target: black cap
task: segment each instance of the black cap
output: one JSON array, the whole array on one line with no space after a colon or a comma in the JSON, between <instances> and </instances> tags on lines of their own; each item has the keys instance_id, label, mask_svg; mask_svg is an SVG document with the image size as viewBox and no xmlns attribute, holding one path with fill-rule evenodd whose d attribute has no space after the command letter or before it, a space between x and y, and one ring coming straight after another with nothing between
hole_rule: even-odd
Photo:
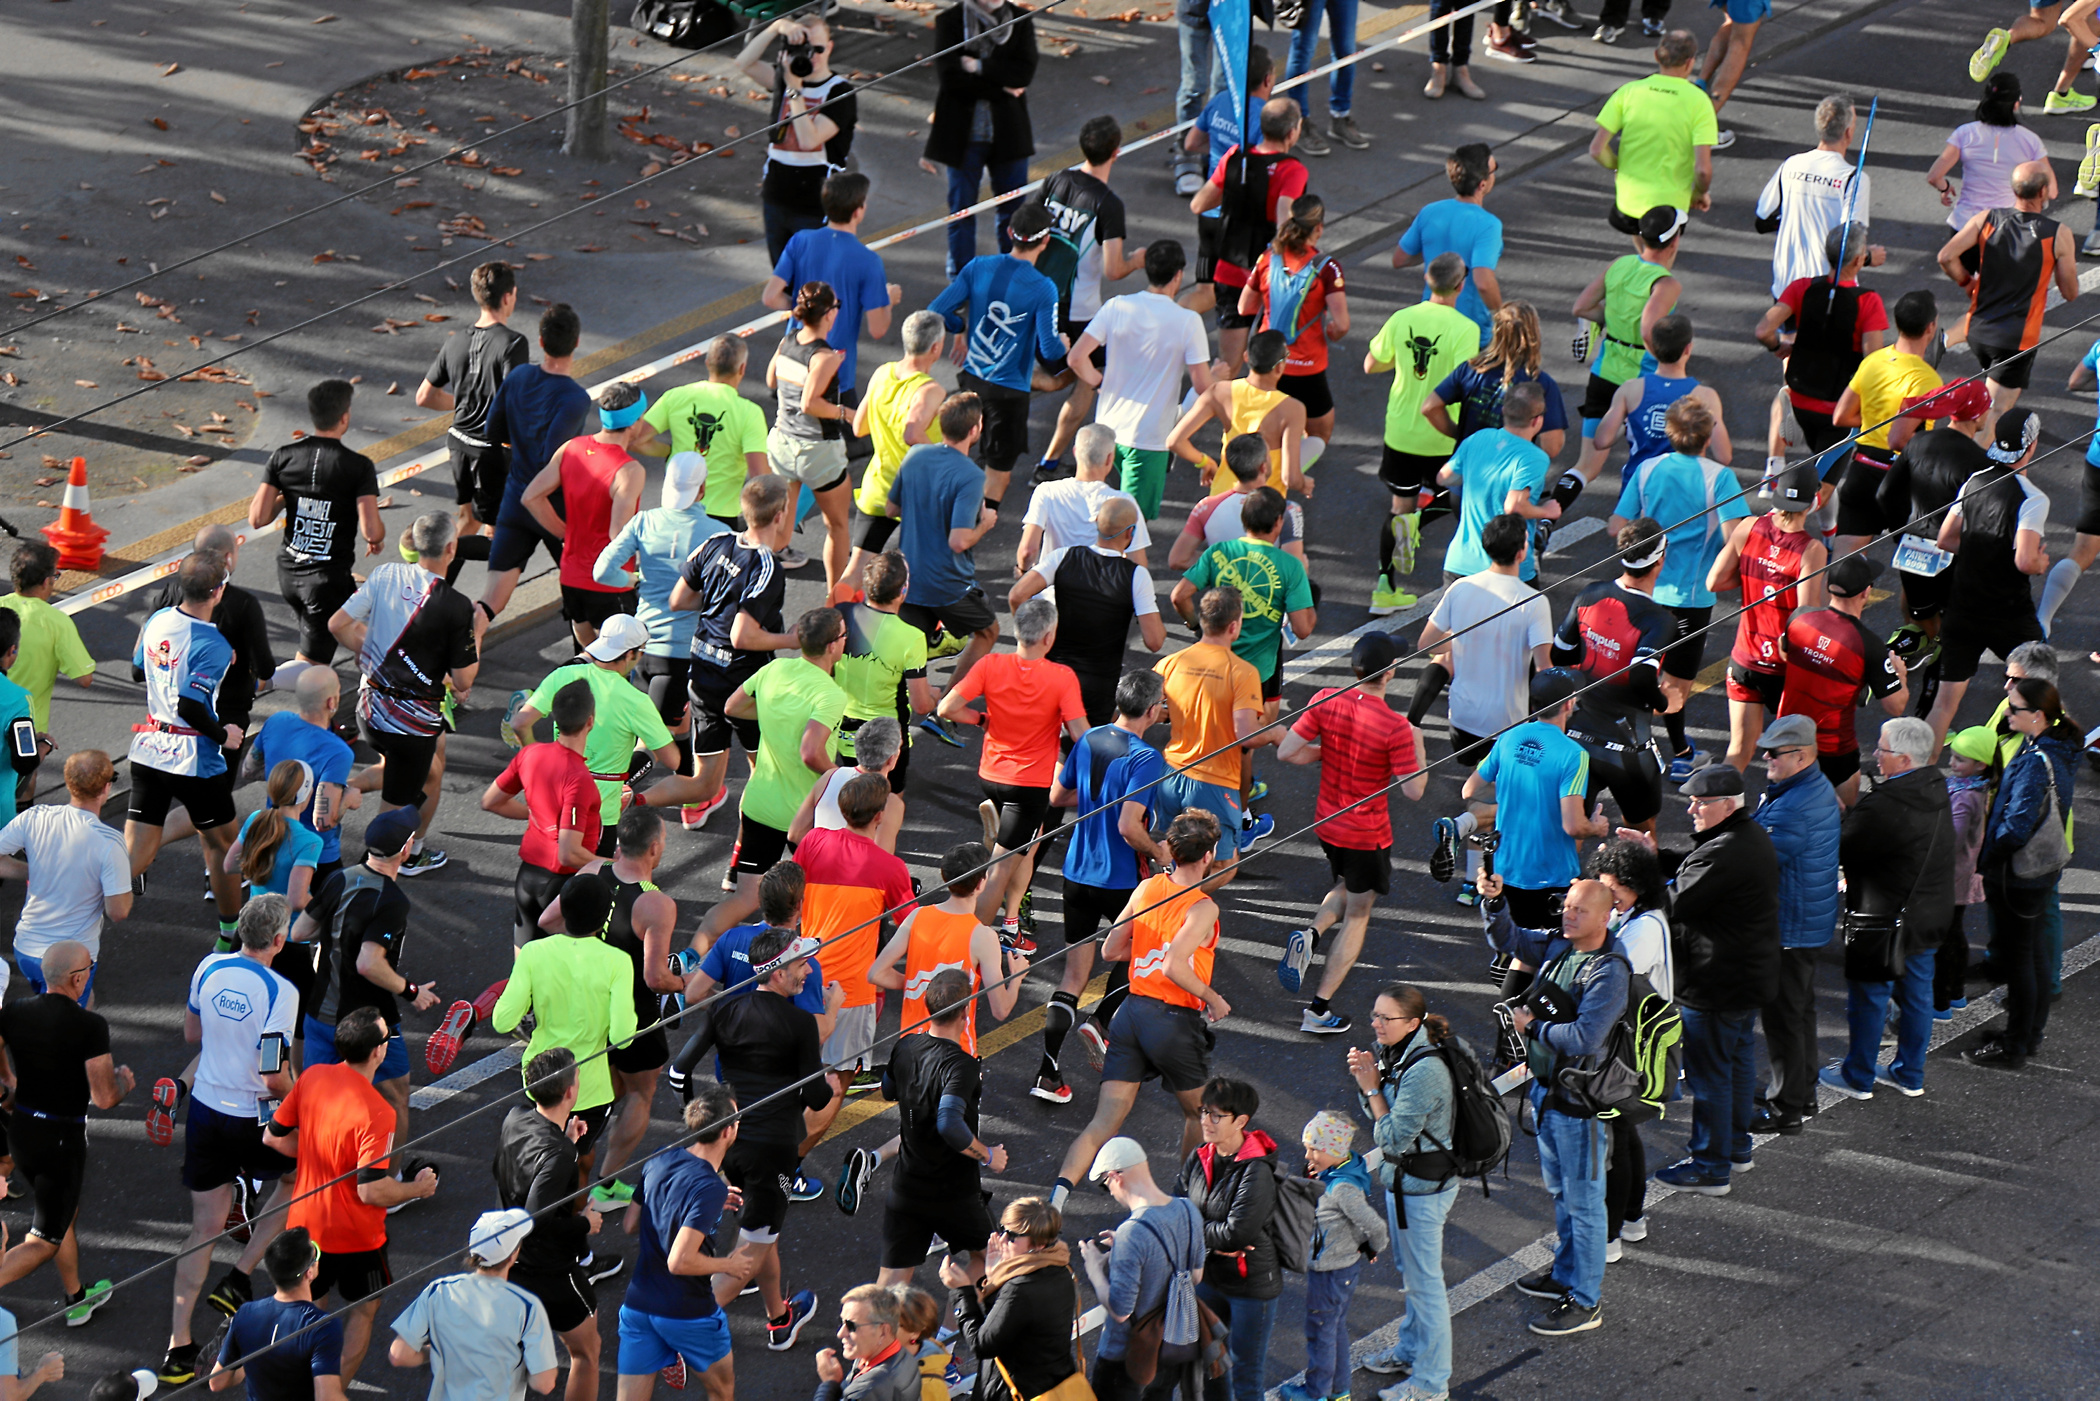
<instances>
[{"instance_id":1,"label":"black cap","mask_svg":"<svg viewBox=\"0 0 2100 1401\"><path fill-rule=\"evenodd\" d=\"M1697 769L1679 791L1688 797L1717 798L1744 795L1745 789L1742 774L1728 763L1713 763Z\"/></svg>"},{"instance_id":2,"label":"black cap","mask_svg":"<svg viewBox=\"0 0 2100 1401\"><path fill-rule=\"evenodd\" d=\"M1033 243L1043 238L1051 229L1052 221L1047 209L1042 204L1031 202L1021 205L1011 217L1008 233L1015 242Z\"/></svg>"},{"instance_id":3,"label":"black cap","mask_svg":"<svg viewBox=\"0 0 2100 1401\"><path fill-rule=\"evenodd\" d=\"M1355 674L1360 678L1389 667L1399 656L1398 646L1392 634L1381 630L1375 630L1358 637L1352 649L1351 660Z\"/></svg>"},{"instance_id":4,"label":"black cap","mask_svg":"<svg viewBox=\"0 0 2100 1401\"><path fill-rule=\"evenodd\" d=\"M2039 437L2040 427L2038 415L2031 413L2006 413L1997 422L1993 442L1986 452L1993 462L2010 465L2016 463L2031 449Z\"/></svg>"},{"instance_id":5,"label":"black cap","mask_svg":"<svg viewBox=\"0 0 2100 1401\"><path fill-rule=\"evenodd\" d=\"M1807 511L1815 506L1820 485L1820 479L1813 461L1787 467L1766 484L1762 495L1769 508L1787 512Z\"/></svg>"},{"instance_id":6,"label":"black cap","mask_svg":"<svg viewBox=\"0 0 2100 1401\"><path fill-rule=\"evenodd\" d=\"M1825 579L1831 595L1841 597L1853 597L1866 593L1882 569L1862 554L1853 554L1841 558L1829 568Z\"/></svg>"},{"instance_id":7,"label":"black cap","mask_svg":"<svg viewBox=\"0 0 2100 1401\"><path fill-rule=\"evenodd\" d=\"M1556 711L1583 688L1585 680L1581 673L1567 667L1553 667L1534 675L1529 684L1528 702L1533 714L1547 714Z\"/></svg>"}]
</instances>

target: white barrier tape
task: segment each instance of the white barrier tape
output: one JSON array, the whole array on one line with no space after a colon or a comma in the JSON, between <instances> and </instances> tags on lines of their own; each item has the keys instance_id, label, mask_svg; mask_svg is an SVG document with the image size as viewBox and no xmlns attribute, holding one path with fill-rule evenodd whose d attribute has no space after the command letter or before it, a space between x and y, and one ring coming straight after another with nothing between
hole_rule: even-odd
<instances>
[{"instance_id":1,"label":"white barrier tape","mask_svg":"<svg viewBox=\"0 0 2100 1401\"><path fill-rule=\"evenodd\" d=\"M173 574L191 551L185 548L87 591L59 600L55 606L68 616L125 596ZM1275 85L1275 92L1288 90L1415 39L1434 30L1493 7L1497 0L1477 0L1472 4L1362 48L1354 53ZM1012 191L877 239L866 246L878 252L908 239L1021 198L1043 187L1039 179ZM702 358L715 336L701 341L589 387L593 396L613 384L640 383L679 366ZM378 483L383 489L450 462L449 446L378 474ZM786 311L772 311L720 333L745 337L788 320ZM1183 133L1195 125L1193 120L1179 123L1123 146L1126 154ZM241 535L242 542L282 529L281 520Z\"/></svg>"}]
</instances>

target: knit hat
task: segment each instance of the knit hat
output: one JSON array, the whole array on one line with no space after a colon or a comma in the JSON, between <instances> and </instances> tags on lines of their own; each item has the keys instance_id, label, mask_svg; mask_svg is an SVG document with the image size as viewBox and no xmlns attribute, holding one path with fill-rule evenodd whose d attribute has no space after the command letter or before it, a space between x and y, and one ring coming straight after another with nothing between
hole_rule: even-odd
<instances>
[{"instance_id":1,"label":"knit hat","mask_svg":"<svg viewBox=\"0 0 2100 1401\"><path fill-rule=\"evenodd\" d=\"M1352 1150L1357 1130L1348 1117L1336 1111L1326 1110L1315 1115L1306 1125L1302 1133L1303 1146L1309 1150L1315 1150L1337 1157L1347 1157Z\"/></svg>"}]
</instances>

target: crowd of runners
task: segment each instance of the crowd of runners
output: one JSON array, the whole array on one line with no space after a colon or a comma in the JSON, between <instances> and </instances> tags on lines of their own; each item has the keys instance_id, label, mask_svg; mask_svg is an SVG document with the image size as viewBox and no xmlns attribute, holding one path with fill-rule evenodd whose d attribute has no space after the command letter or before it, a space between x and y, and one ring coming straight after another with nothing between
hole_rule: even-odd
<instances>
[{"instance_id":1,"label":"crowd of runners","mask_svg":"<svg viewBox=\"0 0 2100 1401\"><path fill-rule=\"evenodd\" d=\"M1650 996L1681 1018L1693 1143L1657 1181L1715 1195L1751 1163L1752 1133L1799 1133L1817 1094L1922 1093L1924 1036L1965 1002L1965 906L1985 904L2009 1025L1970 1058L2017 1070L2040 1042L2062 955L2055 885L2083 738L2063 713L2049 627L2100 544L2100 446L2091 446L2071 556L2048 560L2036 417L2016 404L2043 349L2046 295L2080 290L2046 155L1962 132L1928 179L1964 178L1937 285L1879 289L1853 101L1829 96L1757 204L1774 244L1771 308L1753 328L1714 325L1678 255L1701 237L1725 102L1768 6L1737 0L1708 50L1642 6L1657 71L1614 92L1597 121L1602 214L1626 245L1575 298L1571 344L1505 263L1492 148L1461 145L1391 255L1423 278L1420 300L1373 312L1360 372L1390 384L1376 472L1391 506L1375 526L1314 511L1353 314L1307 154L1329 150L1253 48L1249 139L1206 116L1209 176L1186 183L1192 236L1129 247L1113 117L1080 127L1080 161L1025 198L921 311L857 237L870 179L830 170L854 119L819 21L767 30L821 66L781 85L765 190L779 341L720 337L693 383L587 391L571 375L581 318L555 304L524 334L511 265L474 270L478 322L437 356L415 400L450 411L457 503L385 538L374 463L345 445L356 390L327 379L306 396L313 430L273 454L248 523L286 522L276 572L298 641L279 662L229 528L210 526L147 614L131 662L144 687L122 833L99 818L118 781L111 754L79 748L62 760L67 802L33 804L59 674L87 684L95 665L52 598L55 553L23 544L0 613L0 709L17 782L0 795L0 874L25 886L0 1034L13 1069L9 1150L35 1204L35 1225L0 1258L0 1284L53 1263L74 1325L111 1297L79 1260L87 1120L137 1089L92 1002L105 924L127 918L163 846L196 835L219 936L187 986L188 1068L148 1088L148 1139L175 1142L193 1206L158 1383L245 1384L256 1401L344 1395L388 1307L392 1363L431 1366L446 1396L549 1392L592 1401L607 1346L626 1401L665 1381L733 1394L728 1308L755 1292L770 1350L793 1349L819 1308L784 1242L803 1202L884 1214L873 1283L846 1294L818 1396L934 1401L975 1371L979 1395L1067 1396L1079 1264L1108 1316L1089 1373L1097 1397L1262 1396L1283 1268L1307 1272L1308 1367L1288 1401L1349 1395L1348 1302L1367 1257L1396 1253L1409 1300L1398 1343L1359 1364L1391 1378L1387 1401L1435 1401L1451 1384L1441 1253L1483 1062L1524 1080L1562 1240L1553 1266L1522 1281L1545 1337L1597 1328L1605 1264L1646 1234L1641 1132L1560 1090ZM1351 1107L1303 1126L1304 1170L1259 1128L1255 1088L1212 1072L1235 1012L1211 980L1238 866L1268 849L1266 763L1318 766L1310 821L1333 887L1277 950L1276 977L1313 1038L1356 1032L1341 998L1401 844L1481 912L1509 1044L1477 1058L1412 986L1376 990ZM413 1156L405 1019L430 1014L424 1068L441 1078L475 1030L522 1039L522 1096L500 1124L490 1202L468 1242L472 1268L389 1305L388 1215L440 1190L436 1167ZM409 944L412 881L433 874L448 736L500 713L511 758L480 805L519 824L511 974L475 1000L442 1001ZM1006 1151L981 1137L979 1029L1047 996L1033 1097L1061 1107L1096 1090L1048 1195L993 1202ZM542 549L555 565L576 657L503 705L473 698L485 635ZM1410 615L1344 642L1353 683L1285 696L1286 658L1332 634L1306 560L1310 533L1376 560L1371 616ZM916 743L977 750L981 825L916 874L897 854ZM1739 470L1720 394L1694 375L1700 333L1765 344L1785 389L1756 406L1764 470ZM1845 920L1851 1054L1825 1067L1815 1051L1814 954ZM1609 502L1607 567L1541 592L1556 530L1592 488ZM830 1188L804 1166L852 1095L896 1100L897 1135L851 1152ZM659 886L665 852L711 822L735 840L719 893ZM1978 51L1979 127L2025 134L1997 58L2051 7ZM1063 1241L1065 1196L1091 1180L1132 1211L1112 1236ZM1433 765L1463 777L1461 808L1395 838L1389 794L1423 801ZM1180 1139L1142 1145L1120 1130L1154 1078L1182 1111ZM1685 703L1723 680L1730 722L1725 752L1692 743ZM2005 703L1964 730L1958 712L1987 654L2008 663ZM616 1320L597 1315L618 1220L638 1246ZM1921 790L1921 845L1860 856ZM1895 912L1897 954L1853 966L1856 931ZM1471 85L1464 32L1440 50L1430 95ZM1671 789L1689 798L1694 850L1656 847ZM1862 617L1891 561L1904 619L1891 634ZM1493 56L1530 61L1521 4L1490 26ZM1004 515L1022 521L1011 569L972 557ZM817 564L826 602L789 617L788 575ZM1049 867L1062 887L1055 951L1033 897ZM688 1132L644 1152L664 1088ZM1165 488L1194 477L1205 494L1161 531ZM1753 1093L1750 1027L1762 1015L1774 1076ZM200 1352L197 1306L230 1317L216 1356ZM1889 716L1865 765L1857 711L1870 699ZM791 548L804 517L821 519L821 560ZM63 1370L55 1354L11 1386L18 1399ZM211 1242L231 1230L238 1258L213 1279ZM1030 439L1038 399L1058 409L1042 451ZM1579 400L1546 367L1570 346ZM914 1282L939 1254L945 1305ZM895 323L897 357L855 364ZM1441 701L1449 750L1424 739ZM2097 343L2068 382L2094 384Z\"/></svg>"}]
</instances>

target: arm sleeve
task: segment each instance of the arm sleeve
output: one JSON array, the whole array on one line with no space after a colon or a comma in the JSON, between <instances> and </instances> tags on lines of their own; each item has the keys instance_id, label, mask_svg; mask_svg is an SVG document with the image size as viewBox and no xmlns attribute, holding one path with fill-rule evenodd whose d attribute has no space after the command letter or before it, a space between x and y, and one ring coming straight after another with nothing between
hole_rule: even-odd
<instances>
[{"instance_id":1,"label":"arm sleeve","mask_svg":"<svg viewBox=\"0 0 2100 1401\"><path fill-rule=\"evenodd\" d=\"M1775 170L1760 194L1755 209L1755 227L1757 232L1767 234L1776 232L1780 226L1782 211L1782 182L1784 165Z\"/></svg>"},{"instance_id":2,"label":"arm sleeve","mask_svg":"<svg viewBox=\"0 0 2100 1401\"><path fill-rule=\"evenodd\" d=\"M214 744L223 745L226 735L226 729L213 714L209 704L186 693L177 699L175 708L179 719L188 727L195 730Z\"/></svg>"},{"instance_id":3,"label":"arm sleeve","mask_svg":"<svg viewBox=\"0 0 2100 1401\"><path fill-rule=\"evenodd\" d=\"M700 1011L699 1025L674 1058L674 1068L689 1077L695 1072L715 1044L714 1017L710 1011L704 1008Z\"/></svg>"},{"instance_id":4,"label":"arm sleeve","mask_svg":"<svg viewBox=\"0 0 2100 1401\"><path fill-rule=\"evenodd\" d=\"M959 1096L945 1093L940 1096L936 1117L936 1127L942 1141L959 1153L965 1152L976 1138L966 1121L966 1102ZM885 1079L885 1097L894 1098L888 1091Z\"/></svg>"}]
</instances>

